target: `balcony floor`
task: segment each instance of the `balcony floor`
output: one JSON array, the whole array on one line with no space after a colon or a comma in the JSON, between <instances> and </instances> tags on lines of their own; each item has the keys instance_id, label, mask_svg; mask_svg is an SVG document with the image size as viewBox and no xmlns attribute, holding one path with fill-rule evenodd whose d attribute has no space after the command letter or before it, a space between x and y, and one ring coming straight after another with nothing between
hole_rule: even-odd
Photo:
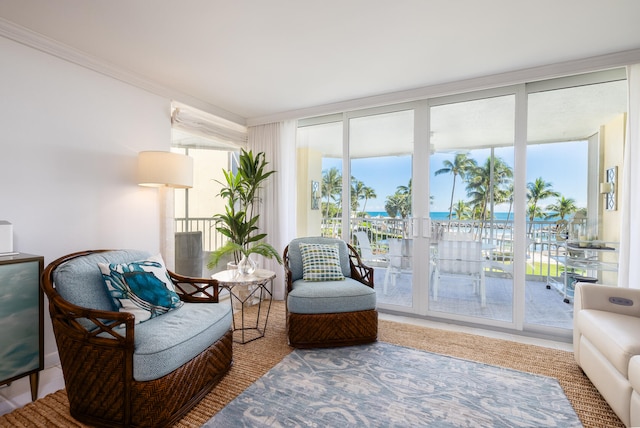
<instances>
[{"instance_id":1,"label":"balcony floor","mask_svg":"<svg viewBox=\"0 0 640 428\"><path fill-rule=\"evenodd\" d=\"M480 296L474 293L473 286L470 280L463 278L444 277L441 279L437 301L433 300L432 293L429 305L431 311L451 313L510 322L512 318L513 282L512 278L503 278L487 275L485 279L486 297L486 306L482 308L480 302ZM572 330L573 321L573 302L565 304L563 294L554 288L547 289L546 282L529 280L525 284L525 323ZM384 291L386 268L376 267L374 273L374 281L379 303L407 306L411 306L412 297L411 292L411 273L405 272L396 275L395 286L389 281L386 295Z\"/></svg>"}]
</instances>

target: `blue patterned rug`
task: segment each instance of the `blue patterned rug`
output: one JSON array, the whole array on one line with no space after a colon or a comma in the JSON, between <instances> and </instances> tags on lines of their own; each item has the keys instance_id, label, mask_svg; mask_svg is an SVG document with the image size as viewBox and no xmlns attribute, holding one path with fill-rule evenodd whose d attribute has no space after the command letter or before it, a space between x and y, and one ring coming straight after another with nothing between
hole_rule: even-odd
<instances>
[{"instance_id":1,"label":"blue patterned rug","mask_svg":"<svg viewBox=\"0 0 640 428\"><path fill-rule=\"evenodd\" d=\"M207 422L203 427L498 427L582 427L581 423L556 379L379 342L370 345L314 350L295 350Z\"/></svg>"}]
</instances>

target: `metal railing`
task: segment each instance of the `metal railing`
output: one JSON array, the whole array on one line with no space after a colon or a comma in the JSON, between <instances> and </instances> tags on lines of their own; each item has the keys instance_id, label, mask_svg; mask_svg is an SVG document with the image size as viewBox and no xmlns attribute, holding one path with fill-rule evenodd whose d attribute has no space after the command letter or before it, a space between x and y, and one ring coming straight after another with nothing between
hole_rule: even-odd
<instances>
[{"instance_id":1,"label":"metal railing","mask_svg":"<svg viewBox=\"0 0 640 428\"><path fill-rule=\"evenodd\" d=\"M206 218L175 218L175 232L195 232L199 231L202 232L202 239L203 251L212 251L223 246L226 241L226 237L218 232L215 227L215 221L211 217Z\"/></svg>"},{"instance_id":2,"label":"metal railing","mask_svg":"<svg viewBox=\"0 0 640 428\"><path fill-rule=\"evenodd\" d=\"M548 276L555 277L561 276L564 269L562 253L565 234L557 234L556 221L537 220L532 223L527 222L527 279L546 280ZM488 220L483 222L476 220L432 220L432 239L437 240L443 232L472 233L474 239L493 246L492 256L502 263L513 263L513 220ZM412 223L410 219L394 218L350 218L351 241L357 248L357 240L353 238L354 231L366 231L374 254L386 254L388 250L387 239L409 239L412 235ZM175 223L176 232L187 232L202 231L203 251L212 251L224 245L227 237L217 232L213 218L176 218ZM324 218L321 227L322 235L329 237L341 237L342 223L340 218ZM574 227L585 227L586 219L581 224L574 224Z\"/></svg>"}]
</instances>

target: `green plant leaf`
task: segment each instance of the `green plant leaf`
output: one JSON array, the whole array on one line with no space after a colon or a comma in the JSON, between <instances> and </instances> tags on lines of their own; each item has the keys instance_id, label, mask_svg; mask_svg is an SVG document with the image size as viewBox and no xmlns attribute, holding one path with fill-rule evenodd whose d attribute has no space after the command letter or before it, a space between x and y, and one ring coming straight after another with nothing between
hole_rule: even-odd
<instances>
[{"instance_id":1,"label":"green plant leaf","mask_svg":"<svg viewBox=\"0 0 640 428\"><path fill-rule=\"evenodd\" d=\"M215 266L225 254L233 253L237 263L240 253L248 254L257 253L269 258L276 258L281 263L280 255L273 247L261 241L267 237L267 233L259 233L258 221L260 216L254 213L260 203L260 197L259 193L264 183L276 171L266 171L268 163L264 152L255 153L242 149L238 159L238 167L236 172L223 170L224 180L218 182L222 187L218 195L226 200L225 213L213 215L216 230L235 245L227 244L213 252L208 266Z\"/></svg>"}]
</instances>

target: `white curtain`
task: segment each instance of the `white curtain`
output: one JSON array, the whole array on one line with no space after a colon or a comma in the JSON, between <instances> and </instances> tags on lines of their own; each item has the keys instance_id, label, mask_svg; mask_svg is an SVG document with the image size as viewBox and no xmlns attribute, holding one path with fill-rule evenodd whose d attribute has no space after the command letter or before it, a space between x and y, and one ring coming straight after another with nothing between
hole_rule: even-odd
<instances>
[{"instance_id":1,"label":"white curtain","mask_svg":"<svg viewBox=\"0 0 640 428\"><path fill-rule=\"evenodd\" d=\"M262 231L268 234L266 241L270 244L281 254L285 247L295 235L296 179L296 121L288 121L256 126L248 128L248 148L255 153L264 152L266 159L269 163L268 168L276 171L263 189L259 226ZM261 259L262 267L276 272L277 277L274 281L273 298L280 300L284 299L284 269L275 259L271 260Z\"/></svg>"},{"instance_id":2,"label":"white curtain","mask_svg":"<svg viewBox=\"0 0 640 428\"><path fill-rule=\"evenodd\" d=\"M624 159L622 180L620 184L621 192L621 223L618 285L622 287L640 288L640 222L637 217L640 212L640 168L640 64L636 64L627 67L628 90L628 109L626 138L624 150Z\"/></svg>"}]
</instances>

